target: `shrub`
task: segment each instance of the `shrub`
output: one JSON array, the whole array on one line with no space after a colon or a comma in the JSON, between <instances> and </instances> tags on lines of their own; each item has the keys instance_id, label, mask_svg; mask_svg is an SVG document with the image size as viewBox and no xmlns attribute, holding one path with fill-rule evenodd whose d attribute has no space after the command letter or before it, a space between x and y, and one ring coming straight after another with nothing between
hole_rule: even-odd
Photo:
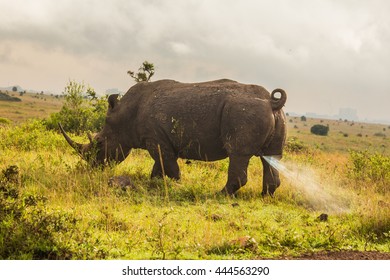
<instances>
[{"instance_id":1,"label":"shrub","mask_svg":"<svg viewBox=\"0 0 390 280\"><path fill-rule=\"evenodd\" d=\"M62 124L65 130L78 134L80 134L86 131L98 131L103 127L107 106L106 97L97 97L96 92L90 87L86 88L85 84L81 84L71 80L65 89L65 102L59 113L53 113L47 121L46 119L46 127L49 129L58 129L58 123Z\"/></svg>"},{"instance_id":2,"label":"shrub","mask_svg":"<svg viewBox=\"0 0 390 280\"><path fill-rule=\"evenodd\" d=\"M91 233L88 229L80 229L80 220L76 217L74 213L55 209L50 209L47 204L48 199L44 196L39 194L23 193L23 182L20 178L19 171L17 166L9 166L0 173L0 259L97 259L105 258L106 253L104 249L96 250L96 243L100 241L91 240Z\"/></svg>"},{"instance_id":3,"label":"shrub","mask_svg":"<svg viewBox=\"0 0 390 280\"><path fill-rule=\"evenodd\" d=\"M44 122L40 120L29 120L21 125L13 127L0 127L0 149L16 149L22 151L36 151L42 149L46 151L51 151L56 150L60 147L66 147L63 137L57 133L53 131L47 131L46 127Z\"/></svg>"},{"instance_id":4,"label":"shrub","mask_svg":"<svg viewBox=\"0 0 390 280\"><path fill-rule=\"evenodd\" d=\"M287 140L285 149L286 149L287 152L296 153L307 152L308 150L308 148L303 142L299 140L295 137L289 137Z\"/></svg>"},{"instance_id":5,"label":"shrub","mask_svg":"<svg viewBox=\"0 0 390 280\"><path fill-rule=\"evenodd\" d=\"M301 121L307 121L307 118L305 116L301 116Z\"/></svg>"},{"instance_id":6,"label":"shrub","mask_svg":"<svg viewBox=\"0 0 390 280\"><path fill-rule=\"evenodd\" d=\"M382 132L378 132L373 134L375 135L373 136L380 137L384 137L382 138L386 137L386 134Z\"/></svg>"},{"instance_id":7,"label":"shrub","mask_svg":"<svg viewBox=\"0 0 390 280\"><path fill-rule=\"evenodd\" d=\"M310 130L312 134L323 136L327 136L329 131L329 126L322 125L320 124L315 124L317 125L313 125Z\"/></svg>"},{"instance_id":8,"label":"shrub","mask_svg":"<svg viewBox=\"0 0 390 280\"><path fill-rule=\"evenodd\" d=\"M0 118L0 125L8 125L12 123L9 119L1 117Z\"/></svg>"}]
</instances>

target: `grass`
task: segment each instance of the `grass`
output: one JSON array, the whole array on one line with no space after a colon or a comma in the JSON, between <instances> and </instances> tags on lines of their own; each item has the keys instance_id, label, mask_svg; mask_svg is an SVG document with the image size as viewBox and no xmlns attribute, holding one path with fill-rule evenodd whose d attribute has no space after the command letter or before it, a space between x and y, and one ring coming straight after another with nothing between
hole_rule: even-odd
<instances>
[{"instance_id":1,"label":"grass","mask_svg":"<svg viewBox=\"0 0 390 280\"><path fill-rule=\"evenodd\" d=\"M366 150L373 152L379 152L390 156L390 129L389 125L360 123L342 120L332 120L312 119L308 118L307 121L301 121L301 118L297 117L289 117L287 124L288 126L288 135L291 137L296 137L305 142L309 147L331 153L337 152L342 153L348 153L349 149ZM311 134L309 129L315 124L329 125L329 135L322 137ZM381 136L377 136L379 132Z\"/></svg>"},{"instance_id":2,"label":"grass","mask_svg":"<svg viewBox=\"0 0 390 280\"><path fill-rule=\"evenodd\" d=\"M330 195L344 208L340 212L314 203L309 194L282 175L282 183L274 198L261 198L261 160L252 157L249 168L249 182L233 199L219 194L227 178L228 161L203 162L179 160L182 177L181 181L149 179L153 162L146 151L134 149L124 163L103 169L90 169L70 148L59 133L45 130L39 121L29 122L14 126L10 125L0 126L0 210L0 259L243 259L276 258L326 250L370 250L390 252L390 192L365 175L364 181L354 169L354 160L349 151L351 147L369 156L379 153L387 161L388 157L388 139L374 136L375 131L383 130L384 126L364 124L363 134L367 134L367 142L372 141L376 144L368 147L365 141L357 141L355 128L343 122L335 124L331 120L329 137L309 135L310 124L320 121L308 119L305 126L299 123L300 129L289 128L290 139L283 162L312 172L312 176L320 185L320 191ZM128 189L108 185L110 178L119 175L130 175L134 186ZM323 213L328 214L328 219L322 222L318 217ZM346 137L339 134L336 130L342 130L350 135ZM80 137L73 136L79 141L89 141ZM385 176L383 182L384 187L389 180ZM17 166L16 171L9 166ZM294 121L288 125L297 125ZM298 138L291 142L291 137Z\"/></svg>"},{"instance_id":3,"label":"grass","mask_svg":"<svg viewBox=\"0 0 390 280\"><path fill-rule=\"evenodd\" d=\"M63 102L63 98L56 98L55 96L47 95L42 95L34 93L26 93L21 96L16 92L11 92L10 95L20 98L23 101L19 102L0 101L0 116L5 119L12 120L13 123L20 124L31 118L39 118L48 117L52 113L57 112L61 109ZM0 123L1 126L1 120Z\"/></svg>"}]
</instances>

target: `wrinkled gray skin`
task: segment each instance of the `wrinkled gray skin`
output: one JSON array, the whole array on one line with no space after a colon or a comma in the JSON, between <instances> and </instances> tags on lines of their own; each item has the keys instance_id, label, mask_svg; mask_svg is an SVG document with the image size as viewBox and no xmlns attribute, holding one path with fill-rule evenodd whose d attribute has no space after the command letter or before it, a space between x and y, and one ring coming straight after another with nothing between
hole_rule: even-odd
<instances>
[{"instance_id":1,"label":"wrinkled gray skin","mask_svg":"<svg viewBox=\"0 0 390 280\"><path fill-rule=\"evenodd\" d=\"M132 148L146 149L155 161L151 176L158 177L165 175L171 178L180 179L180 172L177 159L181 158L205 161L214 161L229 157L228 180L222 191L231 195L247 183L247 169L249 161L252 156L272 155L281 157L286 135L285 116L282 109L286 101L286 95L283 90L277 89L270 93L261 86L241 84L230 80L220 80L202 83L180 83L170 80L136 83L120 100L116 94L108 97L109 106L104 128L87 144L79 144L70 139L60 127L68 143L78 151L83 158L95 165L99 165L112 161L121 162L127 157ZM279 173L261 157L263 168L263 195L272 195L280 184Z\"/></svg>"}]
</instances>

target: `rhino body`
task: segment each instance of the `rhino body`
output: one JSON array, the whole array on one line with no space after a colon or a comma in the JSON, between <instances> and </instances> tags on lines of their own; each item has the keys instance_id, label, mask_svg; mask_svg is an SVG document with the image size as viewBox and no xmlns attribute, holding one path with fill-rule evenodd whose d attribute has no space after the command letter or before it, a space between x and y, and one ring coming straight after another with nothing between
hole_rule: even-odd
<instances>
[{"instance_id":1,"label":"rhino body","mask_svg":"<svg viewBox=\"0 0 390 280\"><path fill-rule=\"evenodd\" d=\"M247 168L251 156L260 156L263 163L263 194L272 194L280 184L279 173L264 160L261 156L281 156L286 136L285 116L282 109L286 101L286 93L278 88L271 93L259 85L248 85L229 80L222 80L200 83L181 83L170 80L152 82L144 82L133 85L121 99L118 95L111 95L108 99L109 105L104 128L87 144L82 145L74 142L63 132L66 139L85 159L96 164L102 164L107 161L123 161L133 148L146 149L155 161L151 176L156 177L167 176L171 178L180 179L180 172L177 159L181 158L205 161L214 161L229 157L228 180L222 191L232 195L247 182ZM97 151L91 154L91 150Z\"/></svg>"}]
</instances>

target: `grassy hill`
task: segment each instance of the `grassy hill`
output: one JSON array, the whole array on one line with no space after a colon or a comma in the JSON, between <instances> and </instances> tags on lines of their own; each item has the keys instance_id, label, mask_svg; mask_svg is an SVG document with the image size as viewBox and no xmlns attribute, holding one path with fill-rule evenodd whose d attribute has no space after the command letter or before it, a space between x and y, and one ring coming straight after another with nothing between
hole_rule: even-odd
<instances>
[{"instance_id":1,"label":"grassy hill","mask_svg":"<svg viewBox=\"0 0 390 280\"><path fill-rule=\"evenodd\" d=\"M63 98L57 97L53 95L49 95L33 93L26 93L22 95L17 92L9 92L8 95L15 98L19 98L22 102L12 102L4 100L0 100L0 118L4 118L10 120L15 124L19 124L29 119L34 118L41 118L48 117L51 113L58 112L62 106L63 102Z\"/></svg>"},{"instance_id":2,"label":"grassy hill","mask_svg":"<svg viewBox=\"0 0 390 280\"><path fill-rule=\"evenodd\" d=\"M0 103L1 116L12 120L18 126L0 125L0 229L0 259L234 259L287 258L327 251L365 251L390 252L390 168L388 126L327 120L289 118L287 123L289 139L282 162L282 184L273 198L261 196L262 167L260 159L252 158L248 172L250 182L233 198L218 194L227 179L228 161L204 162L178 160L183 175L181 181L149 179L153 163L146 151L134 150L123 163L103 169L91 169L74 152L57 131L49 131L38 121L23 121L32 117L42 118L60 109L62 102L54 97L27 95L17 104ZM330 126L329 136L315 136L310 133L310 126L319 123ZM132 183L128 186L117 185L111 178L120 175L128 176ZM88 141L86 137L73 136L79 141Z\"/></svg>"}]
</instances>

